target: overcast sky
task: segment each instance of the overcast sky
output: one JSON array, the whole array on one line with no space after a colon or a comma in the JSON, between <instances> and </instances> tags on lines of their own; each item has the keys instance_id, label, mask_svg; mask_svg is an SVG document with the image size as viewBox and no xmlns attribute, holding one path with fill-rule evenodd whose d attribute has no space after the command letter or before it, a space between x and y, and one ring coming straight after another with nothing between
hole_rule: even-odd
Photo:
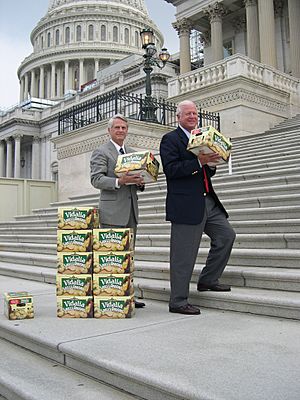
<instances>
[{"instance_id":1,"label":"overcast sky","mask_svg":"<svg viewBox=\"0 0 300 400\"><path fill-rule=\"evenodd\" d=\"M19 102L19 84L17 76L17 70L24 58L32 53L32 48L30 40L30 33L37 23L46 13L48 8L49 0L0 0L0 53L1 57L0 66L0 108L7 108ZM175 21L175 7L163 0L145 0L151 19L155 22L163 34L165 39L165 45L171 53L177 52L179 44L178 37L176 31L172 28L171 23Z\"/></svg>"}]
</instances>

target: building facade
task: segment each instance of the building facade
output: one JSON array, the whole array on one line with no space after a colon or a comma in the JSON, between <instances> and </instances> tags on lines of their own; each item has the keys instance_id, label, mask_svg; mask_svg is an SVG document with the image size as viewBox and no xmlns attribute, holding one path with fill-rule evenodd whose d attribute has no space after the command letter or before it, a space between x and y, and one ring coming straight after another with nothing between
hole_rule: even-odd
<instances>
[{"instance_id":1,"label":"building facade","mask_svg":"<svg viewBox=\"0 0 300 400\"><path fill-rule=\"evenodd\" d=\"M140 31L149 27L153 30L158 50L163 46L163 36L155 24L149 17L144 0L49 0L48 11L33 30L30 37L33 48L32 54L25 58L18 70L20 85L20 106L0 115L0 177L52 180L57 178L57 156L55 147L52 142L58 131L58 116L59 112L95 96L113 89L117 86L139 93L144 93L144 73L142 69L144 51L141 46ZM167 68L165 74L160 76L157 71L153 71L153 94L167 96L167 78L175 75L171 70L167 73ZM121 65L116 75L116 68L111 68L119 61L133 56L132 66ZM93 88L89 91L81 90L89 80L93 82ZM46 101L56 105L44 109ZM43 107L38 109L33 106L43 103ZM101 75L102 70L109 70Z\"/></svg>"},{"instance_id":2,"label":"building facade","mask_svg":"<svg viewBox=\"0 0 300 400\"><path fill-rule=\"evenodd\" d=\"M200 0L196 2L192 0L164 0L176 6L176 20L173 26L178 32L180 44L180 76L169 81L169 98L176 102L190 97L202 107L211 111L220 112L223 132L231 136L246 135L263 132L279 122L300 112L300 88L299 84L300 72L300 27L298 22L300 17L300 2L296 0ZM192 70L190 40L190 35L195 29L199 32L203 46L203 67Z\"/></svg>"}]
</instances>

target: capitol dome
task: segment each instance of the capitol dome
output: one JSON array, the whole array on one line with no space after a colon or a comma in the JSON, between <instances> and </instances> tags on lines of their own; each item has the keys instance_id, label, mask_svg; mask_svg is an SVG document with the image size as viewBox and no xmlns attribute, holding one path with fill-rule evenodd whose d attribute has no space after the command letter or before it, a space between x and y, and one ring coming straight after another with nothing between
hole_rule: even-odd
<instances>
[{"instance_id":1,"label":"capitol dome","mask_svg":"<svg viewBox=\"0 0 300 400\"><path fill-rule=\"evenodd\" d=\"M83 84L96 78L96 72L132 54L143 54L140 39L140 31L145 28L151 28L154 32L157 47L161 48L163 41L163 36L149 16L144 0L49 0L48 11L33 30L31 34L31 42L33 46L33 53L24 60L18 70L18 74L20 82L20 102L30 96L55 100L60 99L70 90L78 90Z\"/></svg>"}]
</instances>

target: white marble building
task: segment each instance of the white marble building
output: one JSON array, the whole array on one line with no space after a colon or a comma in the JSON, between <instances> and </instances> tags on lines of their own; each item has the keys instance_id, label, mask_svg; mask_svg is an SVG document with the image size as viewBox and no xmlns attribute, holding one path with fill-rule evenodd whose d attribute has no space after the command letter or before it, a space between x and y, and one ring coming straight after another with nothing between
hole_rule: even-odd
<instances>
[{"instance_id":1,"label":"white marble building","mask_svg":"<svg viewBox=\"0 0 300 400\"><path fill-rule=\"evenodd\" d=\"M149 17L144 0L49 0L48 11L33 30L30 37L34 51L22 62L18 70L20 85L20 106L0 115L0 177L52 180L57 178L57 153L51 140L57 135L59 112L119 86L127 90L141 93L145 92L145 75L142 68L144 51L141 46L140 31L150 27L154 32L156 48L161 49L163 42L163 36L155 24ZM159 75L157 70L153 72L153 94L166 97L167 93L166 79L175 74L171 68L166 68L163 75ZM41 111L34 108L26 109L21 105L29 99L45 99L55 101L58 105ZM111 69L117 61L133 56L132 74L129 67L120 67L116 81L116 70ZM103 69L108 70L90 92L79 92L82 85L97 78ZM76 96L69 96L71 91Z\"/></svg>"},{"instance_id":2,"label":"white marble building","mask_svg":"<svg viewBox=\"0 0 300 400\"><path fill-rule=\"evenodd\" d=\"M279 122L300 112L300 87L299 83L300 73L300 0L294 0L172 0L164 0L176 7L176 21L173 25L178 32L180 43L180 75L169 82L169 99L177 102L187 98L194 99L203 109L220 112L222 131L231 136L240 136L263 132ZM199 30L202 38L204 67L191 71L190 30Z\"/></svg>"}]
</instances>

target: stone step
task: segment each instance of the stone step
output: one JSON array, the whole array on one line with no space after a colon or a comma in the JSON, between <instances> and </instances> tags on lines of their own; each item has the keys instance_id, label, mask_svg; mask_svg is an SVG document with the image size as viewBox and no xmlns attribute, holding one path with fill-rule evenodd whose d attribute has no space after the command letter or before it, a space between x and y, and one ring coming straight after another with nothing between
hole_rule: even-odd
<instances>
[{"instance_id":1,"label":"stone step","mask_svg":"<svg viewBox=\"0 0 300 400\"><path fill-rule=\"evenodd\" d=\"M34 253L50 255L52 254L56 254L57 250L57 246L56 243L34 243L28 242L30 243L22 242L0 242L1 256L3 251L4 252L8 252L27 253Z\"/></svg>"},{"instance_id":2,"label":"stone step","mask_svg":"<svg viewBox=\"0 0 300 400\"><path fill-rule=\"evenodd\" d=\"M44 254L32 253L18 252L14 249L11 251L1 251L0 256L1 254L1 262L5 262L7 264L15 264L22 265L35 266L49 268L56 268L56 257L53 253L52 255Z\"/></svg>"},{"instance_id":3,"label":"stone step","mask_svg":"<svg viewBox=\"0 0 300 400\"><path fill-rule=\"evenodd\" d=\"M236 221L243 221L247 222L248 219L257 220L285 219L289 219L293 218L300 219L300 206L284 206L280 207L268 207L254 208L232 209L227 209L231 222ZM162 223L165 219L164 205L159 205L157 206L145 206L140 208L140 223Z\"/></svg>"},{"instance_id":4,"label":"stone step","mask_svg":"<svg viewBox=\"0 0 300 400\"><path fill-rule=\"evenodd\" d=\"M101 400L134 400L138 399L134 396L102 383L68 368L56 362L41 356L36 353L25 349L4 339L0 339L0 367L1 371L0 378L0 392L9 400L15 399L22 400L42 400L65 399L80 400L84 399L93 400L99 400L101 395Z\"/></svg>"},{"instance_id":5,"label":"stone step","mask_svg":"<svg viewBox=\"0 0 300 400\"><path fill-rule=\"evenodd\" d=\"M299 194L299 188L296 183L300 181L300 174L292 175L288 177L279 175L272 178L268 177L259 179L243 180L238 181L232 180L215 181L213 177L213 184L214 188L217 193L223 192L225 191L234 195L240 190L249 191L253 192L257 195L262 193L267 194L274 191L274 187L278 191L282 192L286 192L286 194L293 194L290 190L292 187L296 187L295 194ZM142 204L145 199L155 198L158 196L166 196L167 183L158 185L160 186L155 186L150 189L146 188L145 192L139 195ZM264 188L264 192L262 192L262 188Z\"/></svg>"},{"instance_id":6,"label":"stone step","mask_svg":"<svg viewBox=\"0 0 300 400\"><path fill-rule=\"evenodd\" d=\"M300 249L300 233L286 234L281 233L255 234L242 234L238 233L233 247L236 248L268 249L272 248L277 249L281 248L296 249ZM170 247L170 235L157 233L148 235L142 234L138 234L136 243L137 247ZM204 234L201 241L201 247L208 248L210 241L209 237Z\"/></svg>"},{"instance_id":7,"label":"stone step","mask_svg":"<svg viewBox=\"0 0 300 400\"><path fill-rule=\"evenodd\" d=\"M255 249L233 248L230 259L228 264L233 266L266 267L270 268L274 267L285 268L293 268L297 269L300 268L300 250L296 249ZM161 262L159 261L168 262L169 260L169 247L146 247L138 246L135 250L135 260L140 261ZM208 249L200 247L197 258L197 263L204 265L207 257Z\"/></svg>"},{"instance_id":8,"label":"stone step","mask_svg":"<svg viewBox=\"0 0 300 400\"><path fill-rule=\"evenodd\" d=\"M292 206L298 206L300 203L300 194L286 194L267 196L258 193L257 197L233 198L225 198L221 200L223 204L227 210L238 208L250 208L271 207ZM164 204L166 200L166 194L157 193L157 195L152 197L144 197L139 200L140 210L145 206L150 205L152 206L153 204L158 205Z\"/></svg>"},{"instance_id":9,"label":"stone step","mask_svg":"<svg viewBox=\"0 0 300 400\"><path fill-rule=\"evenodd\" d=\"M137 310L135 318L124 320L99 320L57 319L54 290L50 292L47 285L39 283L30 288L35 297L36 317L31 321L11 322L0 316L0 334L3 339L46 358L80 373L123 391L123 400L127 400L125 396L130 391L137 399L152 400L180 400L221 399L266 400L297 399L299 388L297 374L299 345L295 339L298 327L297 321L275 318L264 318L260 316L215 310L209 310L202 307L202 314L198 318L168 313L166 303L148 300L145 310ZM61 394L65 390L57 381L55 390L47 389L47 394L62 400L73 398L69 395L70 387L66 388L66 397L56 392L61 388ZM268 297L261 298L259 290L253 290L251 298L266 300L265 311L272 311L272 298L270 290ZM247 300L243 293L234 288L234 292L227 294L226 304L237 299L243 299L245 308ZM26 367L32 367L30 372L38 374L38 364L30 358L23 357L29 360ZM24 282L18 283L15 279L8 282L19 290L24 289ZM23 385L39 384L39 379L30 377ZM84 384L85 394L79 393L84 399L89 399L89 384ZM201 298L201 304L205 301L213 301L212 297L205 294ZM263 391L261 387L261 378L268 370L268 379L264 379ZM205 360L205 366L199 373L199 359ZM19 355L8 348L6 353L13 353L17 363ZM282 296L286 309L291 301ZM100 389L97 398L106 400ZM221 364L222 374L216 374L216 369ZM22 382L15 380L20 393ZM25 400L35 399L29 392ZM2 280L1 291L7 283ZM8 359L4 351L3 363ZM188 341L183 339L188 331ZM29 376L23 371L24 380ZM21 366L24 358L19 356ZM250 301L250 311L254 308ZM5 376L6 383L11 381ZM55 384L50 377L49 383ZM220 302L220 296L214 303ZM40 399L49 399L40 395ZM215 379L209 379L215 374ZM19 370L17 364L16 375ZM239 385L242 380L245 384ZM81 384L80 378L77 384Z\"/></svg>"},{"instance_id":10,"label":"stone step","mask_svg":"<svg viewBox=\"0 0 300 400\"><path fill-rule=\"evenodd\" d=\"M1 230L0 231L0 243L3 242L16 242L21 243L19 242L28 243L42 243L47 244L51 243L52 244L56 243L56 238L57 238L56 234L52 235L36 235L28 234L27 232L23 234L16 233L10 234L3 234Z\"/></svg>"},{"instance_id":11,"label":"stone step","mask_svg":"<svg viewBox=\"0 0 300 400\"><path fill-rule=\"evenodd\" d=\"M251 145L256 146L256 144L265 143L273 143L279 140L279 141L284 147L287 141L292 141L298 138L298 133L293 129L286 129L284 133L284 141L282 141L283 136L281 130L280 132L281 127L279 125L275 127L266 132L252 135L243 137L233 138L232 141L235 147L240 146L241 149L248 145L251 146ZM279 128L278 131L277 128L278 126Z\"/></svg>"},{"instance_id":12,"label":"stone step","mask_svg":"<svg viewBox=\"0 0 300 400\"><path fill-rule=\"evenodd\" d=\"M300 233L300 219L291 219L284 219L264 220L260 220L230 221L236 232L237 233ZM138 226L138 234L155 234L159 233L163 234L170 233L170 222L152 223L146 223L141 220Z\"/></svg>"},{"instance_id":13,"label":"stone step","mask_svg":"<svg viewBox=\"0 0 300 400\"><path fill-rule=\"evenodd\" d=\"M267 289L289 291L300 292L300 269L272 268L249 267L233 266L227 265L220 280L223 283L238 287L243 287ZM135 261L135 267L134 278L145 278L149 279L169 281L170 270L168 262ZM195 284L190 286L195 287L202 268L199 264L196 264L192 275L191 282Z\"/></svg>"},{"instance_id":14,"label":"stone step","mask_svg":"<svg viewBox=\"0 0 300 400\"><path fill-rule=\"evenodd\" d=\"M14 262L13 253L12 256L9 260L8 256L6 262L0 260L0 275L29 280L32 281L37 281L47 283L56 284L56 266L54 257L50 258L52 259L51 267L49 266L30 265L30 259L24 257L22 260L16 259L16 263ZM26 264L17 263L18 261L28 262Z\"/></svg>"},{"instance_id":15,"label":"stone step","mask_svg":"<svg viewBox=\"0 0 300 400\"><path fill-rule=\"evenodd\" d=\"M190 303L202 307L214 308L218 309L236 311L246 313L251 313L259 315L272 316L283 318L288 318L300 320L300 292L295 292L272 290L266 290L254 288L247 288L233 287L231 292L199 292L193 287L196 285L191 285L189 299ZM170 293L169 281L141 278L136 278L135 280L138 287L145 299L150 299L162 301L168 301Z\"/></svg>"}]
</instances>

